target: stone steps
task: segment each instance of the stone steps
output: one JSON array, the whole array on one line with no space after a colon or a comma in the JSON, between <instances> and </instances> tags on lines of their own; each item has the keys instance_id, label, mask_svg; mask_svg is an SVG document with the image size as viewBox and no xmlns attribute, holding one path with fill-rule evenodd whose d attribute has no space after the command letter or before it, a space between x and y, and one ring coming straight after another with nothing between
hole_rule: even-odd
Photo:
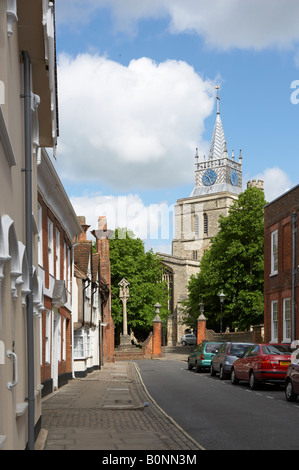
<instances>
[{"instance_id":1,"label":"stone steps","mask_svg":"<svg viewBox=\"0 0 299 470\"><path fill-rule=\"evenodd\" d=\"M143 359L144 355L142 349L138 349L138 348L133 347L131 348L125 348L115 349L115 359L116 361L123 360L134 360Z\"/></svg>"}]
</instances>

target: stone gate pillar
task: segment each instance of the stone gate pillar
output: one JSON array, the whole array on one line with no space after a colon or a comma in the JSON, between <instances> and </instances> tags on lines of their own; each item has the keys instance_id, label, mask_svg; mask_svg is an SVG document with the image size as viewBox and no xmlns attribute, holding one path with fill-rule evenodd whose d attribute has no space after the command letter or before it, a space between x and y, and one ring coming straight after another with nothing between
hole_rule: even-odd
<instances>
[{"instance_id":1,"label":"stone gate pillar","mask_svg":"<svg viewBox=\"0 0 299 470\"><path fill-rule=\"evenodd\" d=\"M199 344L206 339L206 318L203 313L198 317L197 324L197 345Z\"/></svg>"},{"instance_id":2,"label":"stone gate pillar","mask_svg":"<svg viewBox=\"0 0 299 470\"><path fill-rule=\"evenodd\" d=\"M155 304L156 312L156 316L154 317L153 324L153 346L152 357L161 357L162 355L161 341L162 327L162 323L159 315L159 311L161 306L159 303Z\"/></svg>"}]
</instances>

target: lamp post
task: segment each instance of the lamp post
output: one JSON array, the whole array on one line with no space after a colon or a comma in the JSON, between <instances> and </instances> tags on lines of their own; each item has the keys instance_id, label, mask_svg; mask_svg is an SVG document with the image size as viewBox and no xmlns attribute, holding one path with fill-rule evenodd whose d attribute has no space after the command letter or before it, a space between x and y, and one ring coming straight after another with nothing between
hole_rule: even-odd
<instances>
[{"instance_id":1,"label":"lamp post","mask_svg":"<svg viewBox=\"0 0 299 470\"><path fill-rule=\"evenodd\" d=\"M222 290L220 294L217 296L219 296L220 304L220 335L222 335L222 306L226 296L225 295Z\"/></svg>"}]
</instances>

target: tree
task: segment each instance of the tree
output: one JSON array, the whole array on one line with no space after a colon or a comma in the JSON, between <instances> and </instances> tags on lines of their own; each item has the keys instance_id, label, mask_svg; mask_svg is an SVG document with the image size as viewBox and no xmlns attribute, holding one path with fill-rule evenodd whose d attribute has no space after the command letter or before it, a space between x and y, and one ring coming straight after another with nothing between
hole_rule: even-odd
<instances>
[{"instance_id":1,"label":"tree","mask_svg":"<svg viewBox=\"0 0 299 470\"><path fill-rule=\"evenodd\" d=\"M242 193L230 208L228 217L220 216L219 221L220 230L211 243L211 247L203 256L200 265L200 271L196 276L192 276L188 285L189 296L185 306L192 322L199 316L199 302L203 301L205 305L205 314L209 328L218 329L220 317L220 302L218 296L222 289L226 296L223 306L223 327L247 329L252 325L261 323L263 319L264 247L264 224L263 220L265 200L263 191L254 187L250 187Z\"/></svg>"},{"instance_id":2,"label":"tree","mask_svg":"<svg viewBox=\"0 0 299 470\"><path fill-rule=\"evenodd\" d=\"M158 302L161 304L160 316L163 323L169 314L167 308L167 302L168 294L165 282L162 279L162 264L158 257L154 254L152 250L145 252L143 241L138 238L133 238L133 234L126 231L126 229L117 229L115 232L115 238L110 240L111 285L112 297L112 314L116 328L121 332L122 326L122 303L119 297L119 288L118 283L125 277L129 283L130 296L127 302L128 331L131 327L136 337L140 340L145 340L152 328L152 322L155 315L154 305Z\"/></svg>"}]
</instances>

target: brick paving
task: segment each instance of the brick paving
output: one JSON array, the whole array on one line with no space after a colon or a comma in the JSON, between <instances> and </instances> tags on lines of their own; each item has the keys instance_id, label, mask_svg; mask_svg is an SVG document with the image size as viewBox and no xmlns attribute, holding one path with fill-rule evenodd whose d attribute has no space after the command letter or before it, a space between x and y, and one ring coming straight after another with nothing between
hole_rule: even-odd
<instances>
[{"instance_id":1,"label":"brick paving","mask_svg":"<svg viewBox=\"0 0 299 470\"><path fill-rule=\"evenodd\" d=\"M42 432L36 447L46 450L142 450L195 451L202 447L186 433L153 402L146 392L134 363L129 361L120 361L113 364L105 365L101 370L93 372L83 379L74 379L60 389L44 399L42 403Z\"/></svg>"}]
</instances>

